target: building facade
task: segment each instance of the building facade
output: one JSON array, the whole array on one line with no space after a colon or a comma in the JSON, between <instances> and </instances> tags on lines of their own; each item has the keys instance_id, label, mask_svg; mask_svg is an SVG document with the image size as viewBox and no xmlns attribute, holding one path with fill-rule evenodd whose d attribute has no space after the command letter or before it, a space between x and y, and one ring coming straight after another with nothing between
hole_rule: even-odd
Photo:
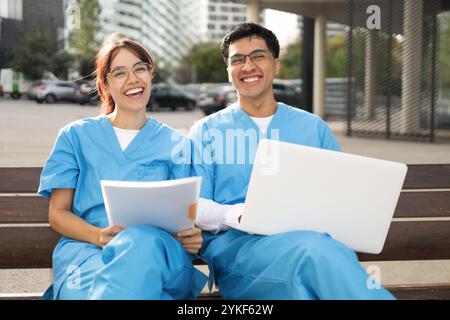
<instances>
[{"instance_id":1,"label":"building facade","mask_svg":"<svg viewBox=\"0 0 450 320\"><path fill-rule=\"evenodd\" d=\"M24 33L36 31L46 28L52 29L58 32L58 35L62 35L64 27L64 11L63 0L0 0L0 68L5 68L9 67L9 57L8 53L14 45L18 44Z\"/></svg>"},{"instance_id":2,"label":"building facade","mask_svg":"<svg viewBox=\"0 0 450 320\"><path fill-rule=\"evenodd\" d=\"M100 0L102 10L100 18L102 28L97 37L101 41L110 34L116 32L121 32L131 38L141 42L158 60L159 67L165 68L178 67L182 62L183 58L194 43L198 42L205 23L206 9L202 5L203 1L191 0Z\"/></svg>"},{"instance_id":3,"label":"building facade","mask_svg":"<svg viewBox=\"0 0 450 320\"><path fill-rule=\"evenodd\" d=\"M245 5L235 3L228 0L207 0L205 5L207 6L207 14L206 31L203 35L204 40L214 42L220 42L227 32L235 25L246 21L247 15L247 6Z\"/></svg>"}]
</instances>

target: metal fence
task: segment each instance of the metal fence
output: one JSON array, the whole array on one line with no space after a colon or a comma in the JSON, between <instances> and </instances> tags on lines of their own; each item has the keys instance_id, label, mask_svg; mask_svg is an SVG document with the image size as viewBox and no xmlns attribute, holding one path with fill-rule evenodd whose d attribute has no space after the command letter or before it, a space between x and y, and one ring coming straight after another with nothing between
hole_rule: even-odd
<instances>
[{"instance_id":1,"label":"metal fence","mask_svg":"<svg viewBox=\"0 0 450 320\"><path fill-rule=\"evenodd\" d=\"M422 0L347 0L348 27L347 40L348 46L348 86L346 103L347 135L382 137L389 139L404 139L434 141L437 121L436 114L437 91L436 86L439 47L438 46L438 33L439 29L437 16L440 12L440 0ZM381 23L378 28L368 24L368 7L375 4L379 9Z\"/></svg>"}]
</instances>

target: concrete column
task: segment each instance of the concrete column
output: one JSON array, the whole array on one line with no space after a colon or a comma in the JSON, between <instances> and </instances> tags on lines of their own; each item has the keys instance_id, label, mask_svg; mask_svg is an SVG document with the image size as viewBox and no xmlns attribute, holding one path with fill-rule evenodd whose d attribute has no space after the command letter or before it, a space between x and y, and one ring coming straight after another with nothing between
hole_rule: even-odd
<instances>
[{"instance_id":1,"label":"concrete column","mask_svg":"<svg viewBox=\"0 0 450 320\"><path fill-rule=\"evenodd\" d=\"M402 71L402 85L401 108L401 132L404 133L420 129L421 84L422 51L423 11L422 0L409 0L404 2L404 18L403 51L402 56L403 60Z\"/></svg>"},{"instance_id":2,"label":"concrete column","mask_svg":"<svg viewBox=\"0 0 450 320\"><path fill-rule=\"evenodd\" d=\"M259 24L260 22L260 18L261 6L259 1L255 0L251 1L250 1L247 6L247 21Z\"/></svg>"},{"instance_id":3,"label":"concrete column","mask_svg":"<svg viewBox=\"0 0 450 320\"><path fill-rule=\"evenodd\" d=\"M376 98L376 65L377 67L376 60L377 31L373 30L368 30L365 47L365 71L364 94L364 108L365 114L369 120L375 118Z\"/></svg>"},{"instance_id":4,"label":"concrete column","mask_svg":"<svg viewBox=\"0 0 450 320\"><path fill-rule=\"evenodd\" d=\"M314 60L313 91L313 110L315 114L321 117L325 117L325 99L326 89L325 85L326 69L326 19L324 15L320 15L315 17L314 40Z\"/></svg>"}]
</instances>

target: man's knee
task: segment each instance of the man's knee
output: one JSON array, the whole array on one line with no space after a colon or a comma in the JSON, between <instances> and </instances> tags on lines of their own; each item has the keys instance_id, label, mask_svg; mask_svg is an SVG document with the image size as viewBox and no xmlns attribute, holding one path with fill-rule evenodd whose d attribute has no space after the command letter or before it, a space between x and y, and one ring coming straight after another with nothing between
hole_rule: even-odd
<instances>
[{"instance_id":1,"label":"man's knee","mask_svg":"<svg viewBox=\"0 0 450 320\"><path fill-rule=\"evenodd\" d=\"M324 259L331 258L337 253L341 253L343 252L348 255L353 256L354 254L352 251L326 233L315 232L311 231L295 231L293 232L285 233L282 242L286 244L286 250L290 251L295 257L295 254L300 255L300 258Z\"/></svg>"}]
</instances>

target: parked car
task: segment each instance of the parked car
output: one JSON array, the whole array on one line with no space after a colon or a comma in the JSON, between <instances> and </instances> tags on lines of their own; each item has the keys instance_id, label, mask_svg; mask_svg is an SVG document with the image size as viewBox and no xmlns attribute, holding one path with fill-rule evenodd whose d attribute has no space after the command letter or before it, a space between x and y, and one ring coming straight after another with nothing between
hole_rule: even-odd
<instances>
[{"instance_id":1,"label":"parked car","mask_svg":"<svg viewBox=\"0 0 450 320\"><path fill-rule=\"evenodd\" d=\"M78 103L82 105L89 104L94 105L98 105L100 100L97 89L95 80L93 80L81 84L76 92L77 99Z\"/></svg>"},{"instance_id":2,"label":"parked car","mask_svg":"<svg viewBox=\"0 0 450 320\"><path fill-rule=\"evenodd\" d=\"M198 104L199 108L203 111L205 115L208 115L223 109L232 104L233 103L237 102L237 94L235 88L228 84L223 85L223 84L219 86L211 86L199 95L198 100Z\"/></svg>"},{"instance_id":3,"label":"parked car","mask_svg":"<svg viewBox=\"0 0 450 320\"><path fill-rule=\"evenodd\" d=\"M199 97L198 104L199 108L203 111L205 115L208 115L223 109L233 103L238 101L236 91L230 84L221 84L216 86L208 86L208 89L201 93ZM302 106L302 98L301 89L295 85L287 81L278 79L274 79L273 84L273 92L276 101L285 103L291 106L298 108Z\"/></svg>"},{"instance_id":4,"label":"parked car","mask_svg":"<svg viewBox=\"0 0 450 320\"><path fill-rule=\"evenodd\" d=\"M175 85L167 84L155 84L152 88L151 96L148 104L147 105L147 109L152 111L157 110L161 108L169 108L172 110L176 110L177 107L183 107L187 110L193 110L196 105L196 96L185 91L179 87Z\"/></svg>"},{"instance_id":5,"label":"parked car","mask_svg":"<svg viewBox=\"0 0 450 320\"><path fill-rule=\"evenodd\" d=\"M293 107L301 108L303 105L303 99L300 87L288 81L289 80L274 79L273 84L273 90L274 96L276 101L284 103Z\"/></svg>"},{"instance_id":6,"label":"parked car","mask_svg":"<svg viewBox=\"0 0 450 320\"><path fill-rule=\"evenodd\" d=\"M29 85L26 94L29 100L36 100L39 88L42 84L49 82L59 82L63 81L58 78L52 73L48 71L44 71L42 79L34 81Z\"/></svg>"},{"instance_id":7,"label":"parked car","mask_svg":"<svg viewBox=\"0 0 450 320\"><path fill-rule=\"evenodd\" d=\"M38 90L40 85L44 83L44 80L39 80L37 81L33 81L28 88L26 94L29 100L35 100L37 97Z\"/></svg>"},{"instance_id":8,"label":"parked car","mask_svg":"<svg viewBox=\"0 0 450 320\"><path fill-rule=\"evenodd\" d=\"M78 102L77 91L79 87L76 83L63 81L43 81L37 88L35 100L39 103L45 102L50 104L62 100L67 101Z\"/></svg>"},{"instance_id":9,"label":"parked car","mask_svg":"<svg viewBox=\"0 0 450 320\"><path fill-rule=\"evenodd\" d=\"M183 89L184 91L189 93L197 97L197 99L201 91L203 85L198 83L189 83L191 84L180 85L179 87Z\"/></svg>"}]
</instances>

